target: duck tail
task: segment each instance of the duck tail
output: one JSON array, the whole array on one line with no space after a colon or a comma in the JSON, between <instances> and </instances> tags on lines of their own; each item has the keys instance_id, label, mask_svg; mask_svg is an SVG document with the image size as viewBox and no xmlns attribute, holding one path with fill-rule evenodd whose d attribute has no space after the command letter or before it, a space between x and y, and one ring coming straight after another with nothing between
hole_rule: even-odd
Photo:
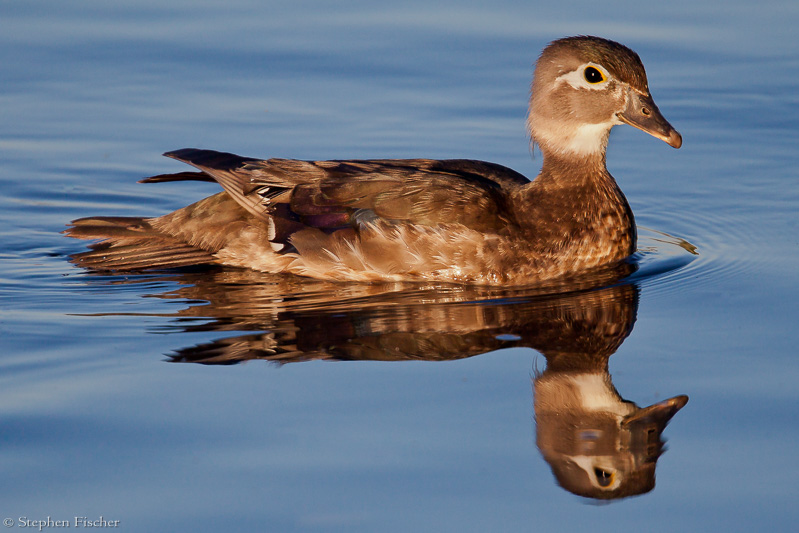
<instances>
[{"instance_id":1,"label":"duck tail","mask_svg":"<svg viewBox=\"0 0 799 533\"><path fill-rule=\"evenodd\" d=\"M85 268L101 271L119 271L156 270L209 264L216 263L215 258L211 252L193 246L175 237L162 233L152 226L149 219L138 217L89 217L72 221L70 227L61 233L70 237L82 239L100 239L99 242L89 245L89 250L69 256L72 263Z\"/></svg>"}]
</instances>

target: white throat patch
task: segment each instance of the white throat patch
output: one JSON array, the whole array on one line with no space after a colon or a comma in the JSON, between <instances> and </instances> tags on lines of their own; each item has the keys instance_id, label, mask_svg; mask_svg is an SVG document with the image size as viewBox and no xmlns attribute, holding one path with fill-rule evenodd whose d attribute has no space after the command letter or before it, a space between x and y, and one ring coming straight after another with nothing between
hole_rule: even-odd
<instances>
[{"instance_id":1,"label":"white throat patch","mask_svg":"<svg viewBox=\"0 0 799 533\"><path fill-rule=\"evenodd\" d=\"M554 150L564 154L573 154L584 156L600 153L606 148L610 128L620 123L617 119L609 122L596 124L584 124L569 132L562 131L558 132L552 132L539 129L534 129L536 141Z\"/></svg>"},{"instance_id":2,"label":"white throat patch","mask_svg":"<svg viewBox=\"0 0 799 533\"><path fill-rule=\"evenodd\" d=\"M612 388L604 376L600 374L579 374L572 377L571 381L576 387L580 400L580 405L584 410L594 412L607 412L621 418L632 413L635 409L632 405L621 400Z\"/></svg>"}]
</instances>

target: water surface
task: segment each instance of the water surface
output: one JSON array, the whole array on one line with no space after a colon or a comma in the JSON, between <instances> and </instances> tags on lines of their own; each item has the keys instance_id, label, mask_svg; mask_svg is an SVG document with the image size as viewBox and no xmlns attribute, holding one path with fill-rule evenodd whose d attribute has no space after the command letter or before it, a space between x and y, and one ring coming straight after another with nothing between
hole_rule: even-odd
<instances>
[{"instance_id":1,"label":"water surface","mask_svg":"<svg viewBox=\"0 0 799 533\"><path fill-rule=\"evenodd\" d=\"M0 514L13 520L104 516L130 531L176 530L359 531L614 530L790 530L796 520L799 365L796 357L799 248L796 125L799 120L798 8L791 2L672 3L655 8L617 3L542 6L523 2L404 4L253 3L241 0L218 6L211 2L6 2L0 9L0 332L4 349L0 358ZM459 287L353 286L276 279L224 269L117 276L82 272L67 261L85 245L58 234L69 220L88 215L155 216L218 191L211 183L136 185L140 177L183 169L158 154L183 147L213 148L255 157L340 158L417 157L486 159L535 176L541 156L529 150L523 126L532 64L543 45L556 37L583 33L619 39L642 55L659 109L685 137L679 152L629 127L614 129L607 163L633 207L641 233L639 253L618 282L508 292ZM555 475L566 447L547 417L551 387L572 383L570 369L642 408L672 397L691 397L662 433L668 449L658 458L654 489L600 506ZM635 440L646 419L617 430L591 419L575 441L603 446L595 427L630 443L618 457L645 470L661 444Z\"/></svg>"}]
</instances>

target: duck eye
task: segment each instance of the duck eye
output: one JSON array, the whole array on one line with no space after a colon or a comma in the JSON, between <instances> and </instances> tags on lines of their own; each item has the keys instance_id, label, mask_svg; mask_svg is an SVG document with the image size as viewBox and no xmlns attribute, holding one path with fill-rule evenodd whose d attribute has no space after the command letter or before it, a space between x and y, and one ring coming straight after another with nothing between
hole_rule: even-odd
<instances>
[{"instance_id":1,"label":"duck eye","mask_svg":"<svg viewBox=\"0 0 799 533\"><path fill-rule=\"evenodd\" d=\"M599 468L594 468L594 473L596 477L598 483L601 487L606 488L610 486L613 482L615 478L615 474L611 471L606 470Z\"/></svg>"},{"instance_id":2,"label":"duck eye","mask_svg":"<svg viewBox=\"0 0 799 533\"><path fill-rule=\"evenodd\" d=\"M596 68L592 66L587 66L584 71L584 75L585 79L588 83L595 84L603 82L606 78L602 72Z\"/></svg>"}]
</instances>

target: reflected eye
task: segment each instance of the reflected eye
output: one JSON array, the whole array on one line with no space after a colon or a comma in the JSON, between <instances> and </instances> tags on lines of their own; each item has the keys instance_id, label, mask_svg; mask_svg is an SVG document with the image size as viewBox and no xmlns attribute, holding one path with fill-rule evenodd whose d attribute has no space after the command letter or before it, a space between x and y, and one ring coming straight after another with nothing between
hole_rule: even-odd
<instances>
[{"instance_id":1,"label":"reflected eye","mask_svg":"<svg viewBox=\"0 0 799 533\"><path fill-rule=\"evenodd\" d=\"M589 83L593 84L597 84L602 82L606 80L605 76L601 71L596 68L592 66L585 67L584 74L585 80Z\"/></svg>"},{"instance_id":2,"label":"reflected eye","mask_svg":"<svg viewBox=\"0 0 799 533\"><path fill-rule=\"evenodd\" d=\"M594 471L598 484L602 487L609 487L613 482L615 477L614 472L606 470L599 468L595 468Z\"/></svg>"}]
</instances>

